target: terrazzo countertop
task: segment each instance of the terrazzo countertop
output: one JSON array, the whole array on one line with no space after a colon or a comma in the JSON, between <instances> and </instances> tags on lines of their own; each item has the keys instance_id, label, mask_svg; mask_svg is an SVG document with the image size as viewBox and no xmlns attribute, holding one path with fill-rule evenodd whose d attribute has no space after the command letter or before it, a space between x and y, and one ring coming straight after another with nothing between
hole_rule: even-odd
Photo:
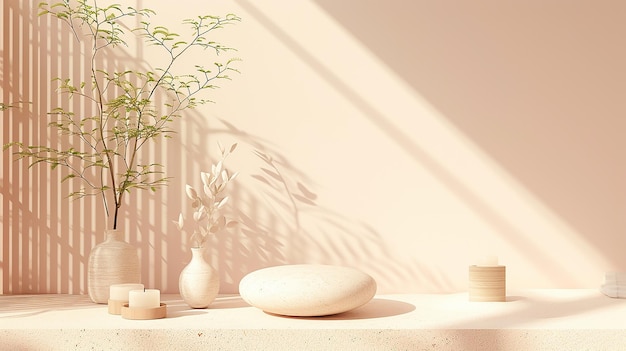
<instances>
[{"instance_id":1,"label":"terrazzo countertop","mask_svg":"<svg viewBox=\"0 0 626 351\"><path fill-rule=\"evenodd\" d=\"M413 294L377 295L365 306L342 314L324 317L284 317L269 314L248 305L237 295L220 295L208 309L191 309L176 295L161 295L161 301L167 304L167 318L151 320L127 320L118 315L108 314L106 305L93 304L85 295L0 295L0 349L33 350L41 349L152 350L190 350L199 349L222 350L541 350L626 350L626 299L611 299L597 290L576 290L527 290L507 293L507 302L469 302L467 293L449 294Z\"/></svg>"}]
</instances>

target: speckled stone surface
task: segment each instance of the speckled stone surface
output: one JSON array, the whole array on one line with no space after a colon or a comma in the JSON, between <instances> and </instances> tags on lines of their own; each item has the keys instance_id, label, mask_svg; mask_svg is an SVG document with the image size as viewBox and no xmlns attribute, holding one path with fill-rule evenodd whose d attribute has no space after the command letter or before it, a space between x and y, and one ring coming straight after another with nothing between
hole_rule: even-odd
<instances>
[{"instance_id":1,"label":"speckled stone surface","mask_svg":"<svg viewBox=\"0 0 626 351\"><path fill-rule=\"evenodd\" d=\"M342 314L323 317L286 317L269 314L250 306L237 295L219 296L208 309L199 310L190 308L178 295L162 295L161 301L167 304L167 318L153 320L128 320L109 314L106 305L91 303L87 295L28 295L0 296L0 349L13 350L296 350L581 350L626 350L626 299L611 299L595 289L535 290L509 291L506 302L468 302L468 293L446 294L412 294L378 295L362 307Z\"/></svg>"},{"instance_id":2,"label":"speckled stone surface","mask_svg":"<svg viewBox=\"0 0 626 351\"><path fill-rule=\"evenodd\" d=\"M61 333L57 330L29 331L1 330L2 350L186 350L280 351L359 350L393 351L397 350L416 351L424 350L441 351L469 351L473 350L488 351L504 350L509 351L576 350L623 350L626 345L624 331L614 330L491 330L399 330L383 329L361 330L222 330L199 329L189 330L128 329L122 330L66 330Z\"/></svg>"},{"instance_id":3,"label":"speckled stone surface","mask_svg":"<svg viewBox=\"0 0 626 351\"><path fill-rule=\"evenodd\" d=\"M242 298L251 305L270 313L291 316L319 316L330 315L345 312L360 307L372 299L376 292L376 283L374 279L365 273L353 268L340 266L301 264L299 265L286 265L264 268L247 274L240 282L239 289Z\"/></svg>"}]
</instances>

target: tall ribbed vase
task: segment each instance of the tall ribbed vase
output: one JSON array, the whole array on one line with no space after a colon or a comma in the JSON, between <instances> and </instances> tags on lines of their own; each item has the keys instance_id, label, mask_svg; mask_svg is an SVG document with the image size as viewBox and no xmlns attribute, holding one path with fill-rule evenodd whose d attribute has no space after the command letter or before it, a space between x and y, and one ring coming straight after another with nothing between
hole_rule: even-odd
<instances>
[{"instance_id":1,"label":"tall ribbed vase","mask_svg":"<svg viewBox=\"0 0 626 351\"><path fill-rule=\"evenodd\" d=\"M90 253L88 264L88 275L87 280L89 296L94 303L107 303L109 298L110 285L114 284L133 283L141 283L141 274L140 263L137 251L135 247L124 241L124 233L119 230L107 230L105 241L95 246Z\"/></svg>"},{"instance_id":2,"label":"tall ribbed vase","mask_svg":"<svg viewBox=\"0 0 626 351\"><path fill-rule=\"evenodd\" d=\"M218 272L204 259L204 248L191 247L192 258L188 265L181 271L179 278L179 290L182 298L191 308L206 308L214 301L218 294L220 285L220 280Z\"/></svg>"}]
</instances>

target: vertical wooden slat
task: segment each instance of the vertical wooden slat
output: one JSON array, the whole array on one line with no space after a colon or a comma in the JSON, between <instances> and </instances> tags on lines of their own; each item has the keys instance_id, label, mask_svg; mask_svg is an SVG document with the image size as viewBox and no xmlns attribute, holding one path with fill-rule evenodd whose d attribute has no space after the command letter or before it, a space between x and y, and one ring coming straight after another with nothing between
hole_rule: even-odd
<instances>
[{"instance_id":1,"label":"vertical wooden slat","mask_svg":"<svg viewBox=\"0 0 626 351\"><path fill-rule=\"evenodd\" d=\"M73 199L67 199L69 206L74 209L71 213L71 233L72 231L71 239L68 243L67 255L70 260L70 272L68 282L68 293L78 293L80 289L80 266L81 262L80 249L81 236L84 231L84 218L86 214L84 206L88 199L77 200ZM73 39L68 42L70 48L71 55L68 61L71 79L74 85L80 85L81 81L85 80L84 70L81 64L81 43ZM70 100L71 106L71 110L77 112L77 118L83 118L83 108L84 104L83 99L73 98ZM83 143L76 137L72 137L72 143L70 146L75 147L81 151L88 151ZM73 189L70 191L77 191L84 185L77 182L73 182L68 184Z\"/></svg>"},{"instance_id":2,"label":"vertical wooden slat","mask_svg":"<svg viewBox=\"0 0 626 351\"><path fill-rule=\"evenodd\" d=\"M20 229L18 233L19 249L19 253L17 258L18 264L18 274L20 278L27 273L28 261L28 229L27 220L28 216L30 192L29 185L29 176L27 171L20 169L19 174L20 200L20 209L19 213ZM14 50L13 54L14 62L18 62L14 67L18 69L14 73L12 79L17 93L17 97L21 102L24 96L23 89L24 84L21 80L21 73L24 69L24 60L22 49L22 42L21 23L23 19L20 12L20 8L16 8L16 13L14 25L16 36L13 44ZM29 135L28 120L25 118L22 107L20 107L20 126L19 128L20 140L26 140L30 142ZM23 292L24 288L24 283L23 279L18 279L18 292Z\"/></svg>"},{"instance_id":3,"label":"vertical wooden slat","mask_svg":"<svg viewBox=\"0 0 626 351\"><path fill-rule=\"evenodd\" d=\"M47 210L50 221L50 227L47 246L48 256L48 276L49 292L60 292L60 279L59 235L62 225L61 212L59 206L61 204L58 191L58 182L57 171L50 171L48 183L50 187L49 196L49 206ZM61 44L60 37L60 26L58 21L49 20L49 25L47 26L49 49L46 53L47 57L46 84L46 91L50 91L52 77L56 76L58 71L58 49ZM57 106L58 102L58 98L56 94L50 94L48 103L45 104L46 112L53 106ZM58 142L58 136L51 130L49 130L49 145L56 145Z\"/></svg>"},{"instance_id":4,"label":"vertical wooden slat","mask_svg":"<svg viewBox=\"0 0 626 351\"><path fill-rule=\"evenodd\" d=\"M47 120L48 103L49 101L47 92L50 80L48 76L49 67L48 52L49 49L47 25L48 25L47 16L39 16L33 19L34 35L33 33L34 46L33 55L37 57L37 65L33 67L33 71L38 73L34 79L35 84L38 88L34 95L33 99L37 101L37 105L33 107L36 114L37 126L39 130L39 142L47 142L48 131ZM53 189L49 186L48 169L50 168L45 166L38 169L39 175L39 207L38 215L40 219L39 242L39 267L38 292L50 292L50 271L51 267L49 259L50 247L51 218L49 212L52 206L50 192Z\"/></svg>"},{"instance_id":5,"label":"vertical wooden slat","mask_svg":"<svg viewBox=\"0 0 626 351\"><path fill-rule=\"evenodd\" d=\"M61 226L57 235L59 240L60 260L60 266L66 268L59 272L61 286L60 293L69 293L71 274L71 269L69 253L67 250L73 236L73 229L71 226L72 215L73 213L68 205L66 195L71 192L71 187L69 182L65 182L60 184L58 193L59 203L61 210ZM58 53L53 53L53 59L58 60L58 65L59 71L55 72L52 78L59 77L63 78L70 77L71 53L71 39L67 33L66 34L62 25L60 29L61 37L60 51ZM60 94L57 103L67 111L69 108L70 102L65 94ZM69 142L64 139L68 139L63 137L58 139L58 144L63 148L68 147ZM58 169L54 172L57 178L57 184L62 177L61 173L63 169ZM56 89L56 82L52 87Z\"/></svg>"},{"instance_id":6,"label":"vertical wooden slat","mask_svg":"<svg viewBox=\"0 0 626 351\"><path fill-rule=\"evenodd\" d=\"M2 154L2 178L1 182L2 200L2 240L0 244L2 253L0 273L2 284L0 291L1 295L9 292L9 288L10 266L9 262L10 256L9 246L10 230L10 203L11 199L10 192L10 165L12 157L6 152ZM7 72L4 68L9 60L8 43L11 36L9 23L9 7L8 2L2 2L2 44L3 49L0 63L3 68L0 72L2 83L2 102L9 102L9 90L6 82L7 78ZM11 110L3 112L2 144L9 142L12 128L11 117Z\"/></svg>"},{"instance_id":7,"label":"vertical wooden slat","mask_svg":"<svg viewBox=\"0 0 626 351\"><path fill-rule=\"evenodd\" d=\"M26 183L24 187L28 189L29 193L26 209L23 220L26 229L22 234L25 245L25 250L22 280L24 281L24 288L22 292L29 293L35 290L35 278L37 266L37 257L36 253L38 245L37 234L38 236L38 211L39 207L38 200L38 186L36 170L25 172L25 177ZM34 95L32 94L33 80L33 46L31 32L31 27L30 4L27 2L22 4L20 11L21 26L20 39L22 68L19 80L22 83L21 90L22 101L33 101ZM35 114L32 111L31 104L23 104L22 109L27 117L25 127L25 133L29 133L29 140L34 144L40 144L36 122Z\"/></svg>"},{"instance_id":8,"label":"vertical wooden slat","mask_svg":"<svg viewBox=\"0 0 626 351\"><path fill-rule=\"evenodd\" d=\"M20 231L22 230L21 221L23 198L24 193L21 188L22 183L20 168L14 167L12 171L11 181L14 198L18 200L12 210L12 219L13 225L12 232L11 281L11 292L20 291L20 281L19 277L21 272L20 257L21 252L20 247L21 243L20 236ZM10 99L15 101L19 100L19 95L18 80L20 67L19 54L19 41L17 37L19 32L19 23L18 19L19 15L18 8L14 6L10 9L11 16L10 20L12 37L8 48L10 51L10 62L12 63L9 67L9 76L7 79L11 90ZM23 140L24 136L21 132L22 128L22 120L18 121L14 116L15 123L12 127L12 140Z\"/></svg>"}]
</instances>

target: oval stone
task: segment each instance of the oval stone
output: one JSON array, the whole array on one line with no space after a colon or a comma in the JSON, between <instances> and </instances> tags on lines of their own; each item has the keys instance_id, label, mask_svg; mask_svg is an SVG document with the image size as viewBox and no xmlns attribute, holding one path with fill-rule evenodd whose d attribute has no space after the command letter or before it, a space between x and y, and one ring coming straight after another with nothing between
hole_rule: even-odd
<instances>
[{"instance_id":1,"label":"oval stone","mask_svg":"<svg viewBox=\"0 0 626 351\"><path fill-rule=\"evenodd\" d=\"M301 264L297 265L284 265L265 268L249 273L240 281L239 290L241 297L249 304L270 313L291 316L321 316L342 313L359 307L370 301L375 295L377 286L375 281L371 276L356 269L342 266Z\"/></svg>"}]
</instances>

